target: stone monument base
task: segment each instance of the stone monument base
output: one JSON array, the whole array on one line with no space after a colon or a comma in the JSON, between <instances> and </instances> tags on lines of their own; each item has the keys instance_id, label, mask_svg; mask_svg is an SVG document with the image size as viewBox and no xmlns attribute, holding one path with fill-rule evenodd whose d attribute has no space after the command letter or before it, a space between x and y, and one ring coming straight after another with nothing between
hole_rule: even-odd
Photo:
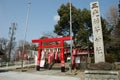
<instances>
[{"instance_id":1,"label":"stone monument base","mask_svg":"<svg viewBox=\"0 0 120 80\"><path fill-rule=\"evenodd\" d=\"M98 63L91 63L87 65L87 68L90 70L111 70L115 67L110 63L104 62L100 62Z\"/></svg>"},{"instance_id":2,"label":"stone monument base","mask_svg":"<svg viewBox=\"0 0 120 80\"><path fill-rule=\"evenodd\" d=\"M83 73L85 73L85 80L119 80L119 73L116 71L110 71L96 70L87 70Z\"/></svg>"}]
</instances>

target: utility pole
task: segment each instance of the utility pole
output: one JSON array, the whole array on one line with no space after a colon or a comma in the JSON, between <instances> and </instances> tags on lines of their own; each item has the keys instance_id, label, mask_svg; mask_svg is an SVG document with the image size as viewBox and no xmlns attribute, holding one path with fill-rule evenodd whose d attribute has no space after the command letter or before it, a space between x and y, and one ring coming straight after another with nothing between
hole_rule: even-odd
<instances>
[{"instance_id":1,"label":"utility pole","mask_svg":"<svg viewBox=\"0 0 120 80\"><path fill-rule=\"evenodd\" d=\"M11 51L13 46L13 42L15 39L15 37L14 37L17 24L16 23L12 23L11 26L10 28L9 26L9 33L10 37L9 48L8 56L9 58L8 60L10 63L11 59Z\"/></svg>"},{"instance_id":2,"label":"utility pole","mask_svg":"<svg viewBox=\"0 0 120 80\"><path fill-rule=\"evenodd\" d=\"M119 20L120 18L120 0L119 0L118 9L118 13L119 11L118 16L119 14Z\"/></svg>"},{"instance_id":3,"label":"utility pole","mask_svg":"<svg viewBox=\"0 0 120 80\"><path fill-rule=\"evenodd\" d=\"M71 73L72 71L72 47L73 43L72 38L73 34L72 31L72 20L71 11L72 13L71 8L71 0L70 0L69 5L70 3L70 38L71 36L70 42L71 40L70 46L70 50L71 56L71 60L70 63L71 61L70 67L71 65Z\"/></svg>"},{"instance_id":4,"label":"utility pole","mask_svg":"<svg viewBox=\"0 0 120 80\"><path fill-rule=\"evenodd\" d=\"M24 57L25 45L26 38L28 26L28 21L29 17L30 5L31 4L29 0L28 0L27 7L27 11L26 24L25 30L24 39L23 45L22 56L21 69L23 72L23 63Z\"/></svg>"}]
</instances>

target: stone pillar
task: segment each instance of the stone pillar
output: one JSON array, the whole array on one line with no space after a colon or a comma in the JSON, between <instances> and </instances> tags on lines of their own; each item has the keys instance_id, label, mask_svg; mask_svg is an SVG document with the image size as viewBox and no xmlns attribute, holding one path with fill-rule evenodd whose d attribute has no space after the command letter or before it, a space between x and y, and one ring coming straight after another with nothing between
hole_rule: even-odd
<instances>
[{"instance_id":1,"label":"stone pillar","mask_svg":"<svg viewBox=\"0 0 120 80\"><path fill-rule=\"evenodd\" d=\"M96 2L92 2L90 5L91 11L92 25L93 32L94 42L94 49L95 63L104 62L105 62L104 50L103 37L102 32L101 21L99 9L99 4L97 0Z\"/></svg>"}]
</instances>

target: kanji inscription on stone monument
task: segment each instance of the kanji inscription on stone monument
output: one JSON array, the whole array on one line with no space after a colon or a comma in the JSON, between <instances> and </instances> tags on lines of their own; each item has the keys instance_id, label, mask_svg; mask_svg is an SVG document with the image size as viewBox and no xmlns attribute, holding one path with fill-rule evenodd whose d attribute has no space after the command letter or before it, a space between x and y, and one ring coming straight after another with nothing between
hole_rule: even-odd
<instances>
[{"instance_id":1,"label":"kanji inscription on stone monument","mask_svg":"<svg viewBox=\"0 0 120 80\"><path fill-rule=\"evenodd\" d=\"M92 24L93 33L94 41L94 49L95 63L101 62L105 62L104 51L103 38L102 31L101 22L99 8L99 4L97 0L96 2L94 2L90 3L91 12Z\"/></svg>"}]
</instances>

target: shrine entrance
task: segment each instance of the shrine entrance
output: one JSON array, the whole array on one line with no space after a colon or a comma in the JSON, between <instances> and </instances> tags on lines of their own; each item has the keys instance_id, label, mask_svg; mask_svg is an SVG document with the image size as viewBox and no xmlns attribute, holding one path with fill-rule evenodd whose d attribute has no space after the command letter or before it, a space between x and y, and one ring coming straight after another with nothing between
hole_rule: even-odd
<instances>
[{"instance_id":1,"label":"shrine entrance","mask_svg":"<svg viewBox=\"0 0 120 80\"><path fill-rule=\"evenodd\" d=\"M50 38L38 39L32 40L32 43L38 43L38 50L37 61L36 70L39 71L40 70L40 66L41 58L42 54L41 56L42 49L47 48L59 48L60 50L60 54L61 68L61 72L65 72L65 65L64 52L64 41L66 40L70 40L73 38L69 36L68 37L64 37L54 38ZM57 44L53 44L43 45L45 44L42 44L46 42L57 42Z\"/></svg>"}]
</instances>

